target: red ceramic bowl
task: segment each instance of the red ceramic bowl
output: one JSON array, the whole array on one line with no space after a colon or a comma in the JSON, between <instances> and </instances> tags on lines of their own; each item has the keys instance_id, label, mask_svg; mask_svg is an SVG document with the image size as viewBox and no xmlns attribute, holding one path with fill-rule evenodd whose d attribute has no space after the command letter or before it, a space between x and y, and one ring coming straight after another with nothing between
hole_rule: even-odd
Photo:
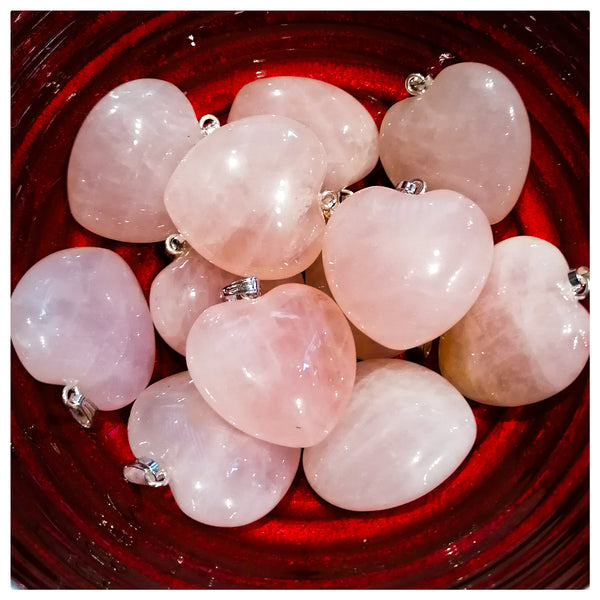
<instances>
[{"instance_id":1,"label":"red ceramic bowl","mask_svg":"<svg viewBox=\"0 0 600 600\"><path fill-rule=\"evenodd\" d=\"M98 413L92 430L81 429L62 405L59 387L40 384L30 377L12 353L12 577L16 584L31 588L582 588L589 583L589 369L561 394L535 405L506 409L472 404L479 429L474 449L454 476L423 498L393 510L357 514L334 508L314 495L300 471L282 503L257 523L235 529L212 528L188 519L178 509L168 489L139 488L124 481L121 467L132 459L125 432L129 410ZM366 12L119 13L12 13L12 287L35 262L51 252L72 246L91 245L112 248L129 262L147 295L152 279L168 260L160 244L124 244L103 239L81 228L70 215L66 194L66 168L72 142L86 114L105 93L130 78L155 77L170 81L186 91L199 116L210 112L225 120L234 95L243 84L258 77L291 74L321 79L346 89L364 103L379 125L387 107L404 96L404 77L415 70L436 72L445 64L462 60L484 62L504 72L518 88L530 113L533 140L531 169L519 204L507 218L493 228L496 241L519 234L539 236L559 246L572 266L589 263L589 14L585 12L502 13ZM185 369L185 361L159 340L153 381ZM390 184L380 166L361 184ZM434 350L427 365L438 368Z\"/></svg>"}]
</instances>

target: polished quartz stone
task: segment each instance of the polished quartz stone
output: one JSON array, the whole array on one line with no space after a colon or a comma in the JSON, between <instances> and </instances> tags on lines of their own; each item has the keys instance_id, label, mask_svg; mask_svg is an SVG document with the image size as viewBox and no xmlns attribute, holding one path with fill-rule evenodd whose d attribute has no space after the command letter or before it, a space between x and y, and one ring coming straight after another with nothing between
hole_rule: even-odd
<instances>
[{"instance_id":1,"label":"polished quartz stone","mask_svg":"<svg viewBox=\"0 0 600 600\"><path fill-rule=\"evenodd\" d=\"M16 286L11 299L11 336L16 353L26 369L36 380L57 385L77 385L81 393L101 410L118 409L132 402L148 383L154 367L155 351L154 330L148 306L134 274L122 258L108 249L89 247L61 250L44 258L30 268Z\"/></svg>"},{"instance_id":2,"label":"polished quartz stone","mask_svg":"<svg viewBox=\"0 0 600 600\"><path fill-rule=\"evenodd\" d=\"M236 95L229 114L228 123L250 115L273 114L287 116L304 124L313 130L323 144L327 157L327 171L322 189L337 191L360 180L373 170L378 160L378 131L373 119L365 107L355 98L340 88L325 82L305 77L279 76L259 79L244 85Z\"/></svg>"},{"instance_id":3,"label":"polished quartz stone","mask_svg":"<svg viewBox=\"0 0 600 600\"><path fill-rule=\"evenodd\" d=\"M283 279L299 273L312 263L320 252L325 225L320 209L319 195L326 168L325 152L321 143L312 131L300 123L283 116L260 115L239 120L221 127L194 146L176 169L166 189L165 203L171 217L184 237L197 252L221 268L241 276L255 276L260 279Z\"/></svg>"},{"instance_id":4,"label":"polished quartz stone","mask_svg":"<svg viewBox=\"0 0 600 600\"><path fill-rule=\"evenodd\" d=\"M340 422L329 436L319 444L304 450L303 465L308 482L319 496L338 507L358 511L387 509L410 502L426 494L442 483L456 470L472 448L476 435L476 424L471 408L457 390L438 374L417 364L397 359L375 359L358 363L355 387L351 400Z\"/></svg>"},{"instance_id":5,"label":"polished quartz stone","mask_svg":"<svg viewBox=\"0 0 600 600\"><path fill-rule=\"evenodd\" d=\"M417 195L407 194L385 187L369 187L357 192L344 201L334 212L328 223L323 246L323 266L333 297L351 322L372 339L388 348L409 349L435 339L458 321L472 305L481 291L491 266L493 251L493 238L488 220L479 207L467 198L452 191L438 190Z\"/></svg>"},{"instance_id":6,"label":"polished quartz stone","mask_svg":"<svg viewBox=\"0 0 600 600\"><path fill-rule=\"evenodd\" d=\"M398 350L385 347L371 339L353 324L349 321L350 326L355 344L357 358L363 360L375 358L390 358L396 356L399 352ZM304 275L306 284L316 288L327 294L328 296L333 297L326 278L323 265L322 257L320 254L316 261L305 271Z\"/></svg>"},{"instance_id":7,"label":"polished quartz stone","mask_svg":"<svg viewBox=\"0 0 600 600\"><path fill-rule=\"evenodd\" d=\"M472 199L483 209L491 223L499 222L511 211L519 197L528 172L531 150L531 134L527 112L519 93L509 79L496 69L479 63L466 62L453 65L443 69L423 95L405 99L393 105L385 115L380 130L379 149L382 165L395 187L399 182L418 178L426 181L429 189L452 189Z\"/></svg>"},{"instance_id":8,"label":"polished quartz stone","mask_svg":"<svg viewBox=\"0 0 600 600\"><path fill-rule=\"evenodd\" d=\"M206 260L192 249L188 249L160 272L153 281L150 290L149 305L153 321L157 331L165 342L180 354L185 355L186 340L191 327L200 314L208 307L221 302L221 292L224 287L236 280L237 276L221 269ZM282 283L294 282L303 283L302 273L284 280L273 280L261 282L260 286L263 293Z\"/></svg>"},{"instance_id":9,"label":"polished quartz stone","mask_svg":"<svg viewBox=\"0 0 600 600\"><path fill-rule=\"evenodd\" d=\"M252 436L285 446L304 447L318 443L333 429L343 413L352 392L356 365L355 347L349 325L334 301L322 292L304 284L283 284L254 300L237 300L210 307L203 312L190 330L186 351L187 364L194 382L208 403L227 421Z\"/></svg>"},{"instance_id":10,"label":"polished quartz stone","mask_svg":"<svg viewBox=\"0 0 600 600\"><path fill-rule=\"evenodd\" d=\"M137 458L151 458L167 473L174 498L181 510L191 518L206 524L223 527L232 527L248 524L262 517L275 507L287 491L296 473L300 458L300 449L283 447L250 437L227 423L208 406L192 382L188 372L182 372L157 382L141 393L133 405L128 424L129 445Z\"/></svg>"},{"instance_id":11,"label":"polished quartz stone","mask_svg":"<svg viewBox=\"0 0 600 600\"><path fill-rule=\"evenodd\" d=\"M575 297L568 279L569 266L559 249L545 240L529 236L516 236L496 244L491 274L479 298L464 318L440 338L439 359L441 372L468 398L487 404L505 406L518 406L541 401L559 392L571 384L583 369L589 357L590 347L589 314Z\"/></svg>"},{"instance_id":12,"label":"polished quartz stone","mask_svg":"<svg viewBox=\"0 0 600 600\"><path fill-rule=\"evenodd\" d=\"M104 237L127 242L153 242L163 240L176 230L165 208L163 198L166 185L175 168L186 153L200 138L201 132L192 106L183 92L171 83L155 79L136 79L120 85L105 96L94 106L84 121L74 142L68 166L68 197L71 211L76 221L89 230Z\"/></svg>"}]
</instances>

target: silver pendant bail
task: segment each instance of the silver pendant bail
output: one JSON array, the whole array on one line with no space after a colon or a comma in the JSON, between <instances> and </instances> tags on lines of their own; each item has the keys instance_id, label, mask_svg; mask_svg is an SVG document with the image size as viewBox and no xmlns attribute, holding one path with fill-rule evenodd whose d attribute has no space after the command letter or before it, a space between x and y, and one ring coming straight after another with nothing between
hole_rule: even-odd
<instances>
[{"instance_id":1,"label":"silver pendant bail","mask_svg":"<svg viewBox=\"0 0 600 600\"><path fill-rule=\"evenodd\" d=\"M223 288L220 295L221 299L225 301L231 301L245 299L257 299L260 295L260 281L254 276L250 276L233 282Z\"/></svg>"},{"instance_id":2,"label":"silver pendant bail","mask_svg":"<svg viewBox=\"0 0 600 600\"><path fill-rule=\"evenodd\" d=\"M167 473L153 458L143 457L137 459L133 462L123 467L123 476L129 482L138 485L146 485L152 487L159 487L167 485L169 480Z\"/></svg>"},{"instance_id":3,"label":"silver pendant bail","mask_svg":"<svg viewBox=\"0 0 600 600\"><path fill-rule=\"evenodd\" d=\"M572 287L572 290L575 296L578 300L582 300L588 297L590 285L590 269L586 266L581 266L577 268L570 270L568 274L569 281Z\"/></svg>"},{"instance_id":4,"label":"silver pendant bail","mask_svg":"<svg viewBox=\"0 0 600 600\"><path fill-rule=\"evenodd\" d=\"M395 189L401 192L414 195L425 193L427 189L426 182L421 179L411 179L413 180L402 181L397 185Z\"/></svg>"},{"instance_id":5,"label":"silver pendant bail","mask_svg":"<svg viewBox=\"0 0 600 600\"><path fill-rule=\"evenodd\" d=\"M220 127L220 122L218 118L214 115L210 114L206 114L201 117L199 121L199 125L201 130L202 137L205 137L213 133Z\"/></svg>"},{"instance_id":6,"label":"silver pendant bail","mask_svg":"<svg viewBox=\"0 0 600 600\"><path fill-rule=\"evenodd\" d=\"M186 252L188 245L185 239L181 233L176 233L168 236L165 241L165 249L168 255L173 258L180 256Z\"/></svg>"},{"instance_id":7,"label":"silver pendant bail","mask_svg":"<svg viewBox=\"0 0 600 600\"><path fill-rule=\"evenodd\" d=\"M328 222L337 206L354 193L345 187L339 191L327 190L321 192L320 197L320 206L321 212L326 223Z\"/></svg>"},{"instance_id":8,"label":"silver pendant bail","mask_svg":"<svg viewBox=\"0 0 600 600\"><path fill-rule=\"evenodd\" d=\"M79 391L77 385L66 385L62 391L62 397L64 405L69 409L74 419L83 427L87 429L91 427L97 407Z\"/></svg>"},{"instance_id":9,"label":"silver pendant bail","mask_svg":"<svg viewBox=\"0 0 600 600\"><path fill-rule=\"evenodd\" d=\"M410 73L405 80L405 90L412 96L418 96L424 94L433 83L433 79L429 74L415 73Z\"/></svg>"}]
</instances>

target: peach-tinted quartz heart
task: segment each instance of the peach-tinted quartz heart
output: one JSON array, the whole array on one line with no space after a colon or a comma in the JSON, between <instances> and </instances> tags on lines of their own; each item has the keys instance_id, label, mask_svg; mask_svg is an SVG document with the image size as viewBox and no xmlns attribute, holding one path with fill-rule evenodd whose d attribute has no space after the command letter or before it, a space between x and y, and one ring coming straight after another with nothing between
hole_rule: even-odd
<instances>
[{"instance_id":1,"label":"peach-tinted quartz heart","mask_svg":"<svg viewBox=\"0 0 600 600\"><path fill-rule=\"evenodd\" d=\"M128 424L129 444L136 457L155 460L168 477L169 484L175 500L183 512L196 521L215 526L230 527L245 525L262 517L275 507L287 491L296 473L300 458L300 449L283 447L250 437L227 423L208 406L192 382L188 372L181 372L155 383L142 392L133 404Z\"/></svg>"},{"instance_id":2,"label":"peach-tinted quartz heart","mask_svg":"<svg viewBox=\"0 0 600 600\"><path fill-rule=\"evenodd\" d=\"M322 292L304 284L283 284L254 300L239 300L210 307L203 312L190 330L186 351L187 364L194 382L210 406L233 425L252 436L285 446L304 447L318 443L330 432L339 420L350 397L355 376L356 358L353 339L348 323L334 301Z\"/></svg>"},{"instance_id":3,"label":"peach-tinted quartz heart","mask_svg":"<svg viewBox=\"0 0 600 600\"><path fill-rule=\"evenodd\" d=\"M493 238L488 219L477 205L460 194L445 189L414 195L382 187L370 187L357 192L344 201L334 212L327 226L323 247L323 266L333 296L350 321L369 337L387 348L409 349L434 339L451 327L467 312L481 291L491 266L493 251Z\"/></svg>"},{"instance_id":4,"label":"peach-tinted quartz heart","mask_svg":"<svg viewBox=\"0 0 600 600\"><path fill-rule=\"evenodd\" d=\"M72 215L82 226L99 235L126 242L152 242L163 240L176 230L165 208L163 197L166 184L179 162L190 148L201 138L201 132L193 108L183 92L171 83L155 79L139 79L122 84L103 97L92 109L82 124L72 148L68 169L68 197Z\"/></svg>"},{"instance_id":5,"label":"peach-tinted quartz heart","mask_svg":"<svg viewBox=\"0 0 600 600\"><path fill-rule=\"evenodd\" d=\"M156 276L150 288L149 305L154 324L162 339L179 353L185 355L186 340L191 327L200 314L208 307L221 302L221 290L239 277L217 267L203 258L192 249L188 249L179 256ZM292 282L303 283L302 274L284 280L273 280L262 282L260 286L263 293L284 282Z\"/></svg>"},{"instance_id":6,"label":"peach-tinted quartz heart","mask_svg":"<svg viewBox=\"0 0 600 600\"><path fill-rule=\"evenodd\" d=\"M184 237L198 253L224 270L244 276L254 276L260 279L283 279L303 271L319 254L325 225L320 209L320 191L326 168L325 152L321 143L310 129L298 122L282 116L260 115L239 120L221 127L197 144L185 157L173 174L166 189L165 203L171 217Z\"/></svg>"},{"instance_id":7,"label":"peach-tinted quartz heart","mask_svg":"<svg viewBox=\"0 0 600 600\"><path fill-rule=\"evenodd\" d=\"M390 358L398 355L398 350L387 348L376 342L366 335L352 323L349 321L355 344L357 358L361 360L376 358ZM306 284L321 290L329 296L332 297L331 291L326 279L321 254L317 259L304 273Z\"/></svg>"},{"instance_id":8,"label":"peach-tinted quartz heart","mask_svg":"<svg viewBox=\"0 0 600 600\"><path fill-rule=\"evenodd\" d=\"M280 76L259 79L244 85L237 94L230 109L228 122L259 114L273 114L287 116L300 122L312 129L324 146L327 158L327 171L322 189L337 191L362 179L375 167L378 159L378 132L374 120L364 106L355 98L340 88L325 82L309 78L289 76Z\"/></svg>"},{"instance_id":9,"label":"peach-tinted quartz heart","mask_svg":"<svg viewBox=\"0 0 600 600\"><path fill-rule=\"evenodd\" d=\"M502 220L510 211L517 201L525 181L529 166L531 149L531 133L526 109L518 92L508 78L496 69L483 64L467 62L450 66L442 70L422 95L402 100L391 107L385 115L380 130L379 151L383 167L395 187L399 182L418 178L426 181L429 189L452 189L472 199L482 208L492 224Z\"/></svg>"},{"instance_id":10,"label":"peach-tinted quartz heart","mask_svg":"<svg viewBox=\"0 0 600 600\"><path fill-rule=\"evenodd\" d=\"M59 251L44 258L30 268L16 286L11 299L11 336L16 353L26 369L36 380L57 385L73 385L100 410L118 409L132 402L148 383L154 367L155 349L154 331L147 303L133 272L119 255L104 248L82 247Z\"/></svg>"},{"instance_id":11,"label":"peach-tinted quartz heart","mask_svg":"<svg viewBox=\"0 0 600 600\"><path fill-rule=\"evenodd\" d=\"M439 361L442 374L468 398L487 404L505 406L525 405L546 399L570 385L583 369L589 357L589 314L575 297L568 278L569 267L560 250L548 242L531 236L516 236L496 244L493 265L487 282L479 298L464 318L440 338Z\"/></svg>"},{"instance_id":12,"label":"peach-tinted quartz heart","mask_svg":"<svg viewBox=\"0 0 600 600\"><path fill-rule=\"evenodd\" d=\"M375 359L358 363L354 392L341 421L327 438L317 445L304 450L303 467L309 484L321 497L338 507L359 511L387 509L407 503L433 490L453 473L471 450L476 437L476 424L471 408L457 390L438 374L419 365L398 359Z\"/></svg>"}]
</instances>

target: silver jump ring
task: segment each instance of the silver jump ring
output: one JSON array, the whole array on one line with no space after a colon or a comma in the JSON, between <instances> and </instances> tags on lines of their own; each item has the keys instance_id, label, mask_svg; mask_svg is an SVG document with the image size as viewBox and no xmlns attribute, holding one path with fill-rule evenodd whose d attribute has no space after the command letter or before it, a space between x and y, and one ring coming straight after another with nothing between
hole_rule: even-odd
<instances>
[{"instance_id":1,"label":"silver jump ring","mask_svg":"<svg viewBox=\"0 0 600 600\"><path fill-rule=\"evenodd\" d=\"M396 186L396 190L404 193L416 195L421 194L426 192L427 188L426 182L421 179L411 179L413 180L402 181Z\"/></svg>"},{"instance_id":2,"label":"silver jump ring","mask_svg":"<svg viewBox=\"0 0 600 600\"><path fill-rule=\"evenodd\" d=\"M433 82L433 78L429 75L425 75L421 73L410 73L405 80L405 90L412 96L418 96L424 94Z\"/></svg>"},{"instance_id":3,"label":"silver jump ring","mask_svg":"<svg viewBox=\"0 0 600 600\"><path fill-rule=\"evenodd\" d=\"M167 485L169 480L167 472L163 469L160 466L154 459L146 457L138 458L133 462L123 467L123 475L126 480L137 485L146 485L152 487L159 487Z\"/></svg>"},{"instance_id":4,"label":"silver jump ring","mask_svg":"<svg viewBox=\"0 0 600 600\"><path fill-rule=\"evenodd\" d=\"M320 195L320 206L321 212L326 223L328 222L337 206L354 193L353 191L346 188L344 188L337 192L330 190L323 191Z\"/></svg>"},{"instance_id":5,"label":"silver jump ring","mask_svg":"<svg viewBox=\"0 0 600 600\"><path fill-rule=\"evenodd\" d=\"M214 115L210 114L206 114L200 118L199 123L200 128L203 136L205 137L209 135L215 131L220 127L220 122L218 118Z\"/></svg>"},{"instance_id":6,"label":"silver jump ring","mask_svg":"<svg viewBox=\"0 0 600 600\"><path fill-rule=\"evenodd\" d=\"M69 409L74 419L83 427L87 429L91 427L97 407L79 391L77 385L66 385L62 391L62 396L63 402Z\"/></svg>"},{"instance_id":7,"label":"silver jump ring","mask_svg":"<svg viewBox=\"0 0 600 600\"><path fill-rule=\"evenodd\" d=\"M220 295L221 299L225 301L231 301L245 299L257 299L260 295L260 282L256 277L251 276L233 282L223 288Z\"/></svg>"},{"instance_id":8,"label":"silver jump ring","mask_svg":"<svg viewBox=\"0 0 600 600\"><path fill-rule=\"evenodd\" d=\"M590 269L586 266L581 266L576 269L570 270L568 274L569 281L572 287L573 293L578 300L583 300L588 296L590 287Z\"/></svg>"},{"instance_id":9,"label":"silver jump ring","mask_svg":"<svg viewBox=\"0 0 600 600\"><path fill-rule=\"evenodd\" d=\"M187 247L187 243L183 235L179 233L175 233L168 236L165 241L165 249L168 255L175 258L181 255L186 251Z\"/></svg>"}]
</instances>

